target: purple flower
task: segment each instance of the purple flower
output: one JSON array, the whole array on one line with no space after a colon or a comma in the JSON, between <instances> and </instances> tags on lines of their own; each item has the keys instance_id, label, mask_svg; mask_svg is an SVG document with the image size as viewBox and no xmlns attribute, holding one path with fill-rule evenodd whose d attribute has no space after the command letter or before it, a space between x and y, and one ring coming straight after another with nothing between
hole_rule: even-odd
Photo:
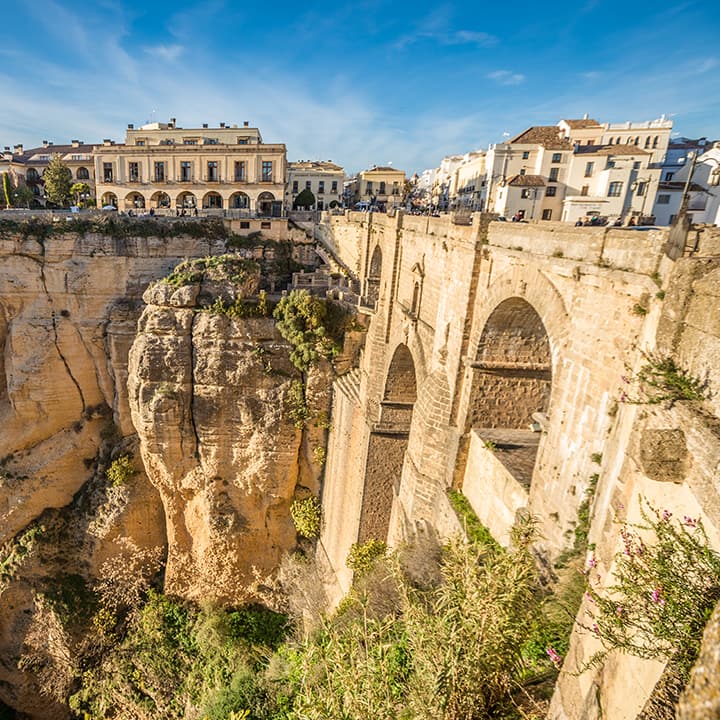
<instances>
[{"instance_id":1,"label":"purple flower","mask_svg":"<svg viewBox=\"0 0 720 720\"><path fill-rule=\"evenodd\" d=\"M666 522L669 520L672 515L673 514L666 509L664 509L662 515L662 520Z\"/></svg>"},{"instance_id":2,"label":"purple flower","mask_svg":"<svg viewBox=\"0 0 720 720\"><path fill-rule=\"evenodd\" d=\"M630 383L630 378L629 378L626 376L621 376L621 378L622 382L627 383L625 384Z\"/></svg>"},{"instance_id":3,"label":"purple flower","mask_svg":"<svg viewBox=\"0 0 720 720\"><path fill-rule=\"evenodd\" d=\"M594 634L598 636L600 635L600 630L599 626L595 623L592 628Z\"/></svg>"},{"instance_id":4,"label":"purple flower","mask_svg":"<svg viewBox=\"0 0 720 720\"><path fill-rule=\"evenodd\" d=\"M662 597L662 589L655 587L651 594L651 598L652 602L657 604L664 605L666 601Z\"/></svg>"},{"instance_id":5,"label":"purple flower","mask_svg":"<svg viewBox=\"0 0 720 720\"><path fill-rule=\"evenodd\" d=\"M628 401L628 396L626 392L624 391L622 391L619 398L619 402L623 403Z\"/></svg>"},{"instance_id":6,"label":"purple flower","mask_svg":"<svg viewBox=\"0 0 720 720\"><path fill-rule=\"evenodd\" d=\"M589 558L588 563L589 568L595 568L597 565L597 561L594 555Z\"/></svg>"},{"instance_id":7,"label":"purple flower","mask_svg":"<svg viewBox=\"0 0 720 720\"><path fill-rule=\"evenodd\" d=\"M616 609L616 615L621 616L623 613L623 607L620 605L618 605Z\"/></svg>"},{"instance_id":8,"label":"purple flower","mask_svg":"<svg viewBox=\"0 0 720 720\"><path fill-rule=\"evenodd\" d=\"M551 645L546 650L546 652L549 657L551 661L555 666L559 668L562 663L563 658L556 651Z\"/></svg>"},{"instance_id":9,"label":"purple flower","mask_svg":"<svg viewBox=\"0 0 720 720\"><path fill-rule=\"evenodd\" d=\"M698 519L694 519L688 516L684 516L683 520L684 524L688 526L689 527L693 527L693 528L697 527Z\"/></svg>"}]
</instances>

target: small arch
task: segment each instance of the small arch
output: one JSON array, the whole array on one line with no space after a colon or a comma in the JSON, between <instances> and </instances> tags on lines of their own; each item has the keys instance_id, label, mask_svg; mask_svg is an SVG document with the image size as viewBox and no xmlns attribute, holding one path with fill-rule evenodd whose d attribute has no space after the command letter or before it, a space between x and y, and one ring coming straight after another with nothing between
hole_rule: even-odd
<instances>
[{"instance_id":1,"label":"small arch","mask_svg":"<svg viewBox=\"0 0 720 720\"><path fill-rule=\"evenodd\" d=\"M653 140L653 144L652 145L653 149L657 148L659 143L659 136L655 136Z\"/></svg>"},{"instance_id":2,"label":"small arch","mask_svg":"<svg viewBox=\"0 0 720 720\"><path fill-rule=\"evenodd\" d=\"M382 252L379 245L376 245L371 258L368 274L366 281L366 296L369 307L373 307L377 304L379 297L382 274Z\"/></svg>"},{"instance_id":3,"label":"small arch","mask_svg":"<svg viewBox=\"0 0 720 720\"><path fill-rule=\"evenodd\" d=\"M162 191L157 191L152 195L150 199L151 207L158 208L170 208L171 204L171 200L169 195Z\"/></svg>"},{"instance_id":4,"label":"small arch","mask_svg":"<svg viewBox=\"0 0 720 720\"><path fill-rule=\"evenodd\" d=\"M107 192L102 195L101 202L101 206L112 206L116 208L118 207L118 199L116 194L111 192Z\"/></svg>"},{"instance_id":5,"label":"small arch","mask_svg":"<svg viewBox=\"0 0 720 720\"><path fill-rule=\"evenodd\" d=\"M650 136L647 136L645 140L644 147L646 149L650 147L650 144L651 140Z\"/></svg>"},{"instance_id":6,"label":"small arch","mask_svg":"<svg viewBox=\"0 0 720 720\"><path fill-rule=\"evenodd\" d=\"M256 202L256 210L259 215L270 216L272 215L272 208L275 200L274 195L270 192L266 191L261 193L260 194Z\"/></svg>"},{"instance_id":7,"label":"small arch","mask_svg":"<svg viewBox=\"0 0 720 720\"><path fill-rule=\"evenodd\" d=\"M124 201L125 209L145 209L145 197L141 193L135 192L131 192L126 196Z\"/></svg>"},{"instance_id":8,"label":"small arch","mask_svg":"<svg viewBox=\"0 0 720 720\"><path fill-rule=\"evenodd\" d=\"M26 182L36 182L40 180L40 175L35 168L28 168L26 175Z\"/></svg>"},{"instance_id":9,"label":"small arch","mask_svg":"<svg viewBox=\"0 0 720 720\"><path fill-rule=\"evenodd\" d=\"M638 136L636 136L634 142L634 143L636 146L639 145L640 141L640 137Z\"/></svg>"},{"instance_id":10,"label":"small arch","mask_svg":"<svg viewBox=\"0 0 720 720\"><path fill-rule=\"evenodd\" d=\"M223 207L223 203L222 198L220 194L216 192L209 192L205 194L202 200L202 209L218 209Z\"/></svg>"},{"instance_id":11,"label":"small arch","mask_svg":"<svg viewBox=\"0 0 720 720\"><path fill-rule=\"evenodd\" d=\"M196 197L193 193L188 191L185 191L180 193L177 197L176 202L176 207L181 209L194 208L197 206L197 201Z\"/></svg>"},{"instance_id":12,"label":"small arch","mask_svg":"<svg viewBox=\"0 0 720 720\"><path fill-rule=\"evenodd\" d=\"M86 167L79 167L76 172L76 179L81 180L87 180L91 177L89 171Z\"/></svg>"},{"instance_id":13,"label":"small arch","mask_svg":"<svg viewBox=\"0 0 720 720\"><path fill-rule=\"evenodd\" d=\"M229 201L229 207L232 209L246 209L246 210L250 208L250 198L246 193L242 192L235 192L230 196Z\"/></svg>"}]
</instances>

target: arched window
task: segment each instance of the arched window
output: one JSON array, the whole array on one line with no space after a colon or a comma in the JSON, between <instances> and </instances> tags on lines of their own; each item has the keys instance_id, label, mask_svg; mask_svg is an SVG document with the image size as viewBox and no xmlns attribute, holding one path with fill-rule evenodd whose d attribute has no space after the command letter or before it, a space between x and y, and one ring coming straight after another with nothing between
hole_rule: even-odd
<instances>
[{"instance_id":1,"label":"arched window","mask_svg":"<svg viewBox=\"0 0 720 720\"><path fill-rule=\"evenodd\" d=\"M659 136L655 136L653 140L653 144L652 147L657 149L659 141Z\"/></svg>"},{"instance_id":2,"label":"arched window","mask_svg":"<svg viewBox=\"0 0 720 720\"><path fill-rule=\"evenodd\" d=\"M650 147L650 136L647 136L645 140L644 146L645 148L646 149Z\"/></svg>"},{"instance_id":3,"label":"arched window","mask_svg":"<svg viewBox=\"0 0 720 720\"><path fill-rule=\"evenodd\" d=\"M76 178L79 180L88 180L90 177L88 169L84 167L80 167L79 169L78 167L76 174Z\"/></svg>"}]
</instances>

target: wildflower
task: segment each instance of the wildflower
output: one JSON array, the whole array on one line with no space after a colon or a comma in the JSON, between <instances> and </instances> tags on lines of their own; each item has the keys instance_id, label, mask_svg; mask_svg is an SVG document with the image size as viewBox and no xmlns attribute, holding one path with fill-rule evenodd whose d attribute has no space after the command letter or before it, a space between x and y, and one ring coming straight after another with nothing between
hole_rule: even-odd
<instances>
[{"instance_id":1,"label":"wildflower","mask_svg":"<svg viewBox=\"0 0 720 720\"><path fill-rule=\"evenodd\" d=\"M652 590L651 597L652 602L657 604L664 605L666 601L662 597L662 589L657 587Z\"/></svg>"},{"instance_id":2,"label":"wildflower","mask_svg":"<svg viewBox=\"0 0 720 720\"><path fill-rule=\"evenodd\" d=\"M630 383L630 378L627 378L629 377L623 375L621 378L622 382L627 384Z\"/></svg>"},{"instance_id":3,"label":"wildflower","mask_svg":"<svg viewBox=\"0 0 720 720\"><path fill-rule=\"evenodd\" d=\"M694 519L686 515L683 519L684 524L688 526L689 527L693 527L693 528L697 527L698 519Z\"/></svg>"},{"instance_id":4,"label":"wildflower","mask_svg":"<svg viewBox=\"0 0 720 720\"><path fill-rule=\"evenodd\" d=\"M591 593L586 591L585 593L585 597L588 601L589 602L594 604L596 602L595 601Z\"/></svg>"},{"instance_id":5,"label":"wildflower","mask_svg":"<svg viewBox=\"0 0 720 720\"><path fill-rule=\"evenodd\" d=\"M670 512L666 509L664 509L662 515L662 520L666 522L671 518L672 514L671 512Z\"/></svg>"},{"instance_id":6,"label":"wildflower","mask_svg":"<svg viewBox=\"0 0 720 720\"><path fill-rule=\"evenodd\" d=\"M594 555L589 558L588 563L589 568L595 568L597 565L597 561Z\"/></svg>"},{"instance_id":7,"label":"wildflower","mask_svg":"<svg viewBox=\"0 0 720 720\"><path fill-rule=\"evenodd\" d=\"M616 615L621 616L623 613L623 607L620 605L619 604L616 608Z\"/></svg>"},{"instance_id":8,"label":"wildflower","mask_svg":"<svg viewBox=\"0 0 720 720\"><path fill-rule=\"evenodd\" d=\"M546 652L549 657L551 661L557 669L561 666L563 658L551 645L546 650Z\"/></svg>"},{"instance_id":9,"label":"wildflower","mask_svg":"<svg viewBox=\"0 0 720 720\"><path fill-rule=\"evenodd\" d=\"M624 391L622 391L619 398L619 402L623 403L628 401L628 396L626 392Z\"/></svg>"},{"instance_id":10,"label":"wildflower","mask_svg":"<svg viewBox=\"0 0 720 720\"><path fill-rule=\"evenodd\" d=\"M600 630L599 626L595 623L594 622L592 629L593 633L597 636L601 635L600 634Z\"/></svg>"}]
</instances>

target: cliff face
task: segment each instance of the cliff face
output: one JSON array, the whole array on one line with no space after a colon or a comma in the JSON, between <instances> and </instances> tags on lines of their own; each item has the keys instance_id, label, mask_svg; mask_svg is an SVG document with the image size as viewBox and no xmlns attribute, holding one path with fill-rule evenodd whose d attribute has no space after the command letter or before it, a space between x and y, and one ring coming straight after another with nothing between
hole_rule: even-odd
<instances>
[{"instance_id":1,"label":"cliff face","mask_svg":"<svg viewBox=\"0 0 720 720\"><path fill-rule=\"evenodd\" d=\"M319 468L310 464L309 444L288 415L288 394L297 372L288 360L289 346L280 338L270 317L239 318L196 309L198 295L208 294L204 282L178 288L159 282L145 293L146 308L139 321L138 334L130 353L129 386L133 423L139 435L144 464L163 501L168 541L168 557L165 575L166 591L193 599L211 598L236 603L247 595L248 586L277 567L281 556L297 543L289 510L298 486L315 490ZM315 393L314 403L325 406L328 399ZM251 279L239 295L254 293Z\"/></svg>"},{"instance_id":2,"label":"cliff face","mask_svg":"<svg viewBox=\"0 0 720 720\"><path fill-rule=\"evenodd\" d=\"M31 667L19 670L18 662L45 631L36 598L66 595L70 586L91 590L107 562L131 564L139 552L167 553L166 591L192 598L212 598L240 603L255 571L264 576L276 566L281 553L295 545L296 535L288 512L295 493L316 491L320 467L312 463L312 448L322 441L323 429L299 430L287 419L286 394L297 373L288 361L288 349L267 317L239 319L197 310L199 294L227 296L228 286L207 281L176 288L158 282L141 298L151 282L167 275L183 258L213 256L225 250L223 241L186 237L129 237L68 233L34 237L31 232L10 234L0 227L0 594L0 701L34 718L60 718L66 711L39 692L41 673ZM137 472L119 488L104 476L111 460L128 453ZM323 374L308 379L319 407L325 407L329 383ZM242 296L257 291L257 275L235 287Z\"/></svg>"}]
</instances>

